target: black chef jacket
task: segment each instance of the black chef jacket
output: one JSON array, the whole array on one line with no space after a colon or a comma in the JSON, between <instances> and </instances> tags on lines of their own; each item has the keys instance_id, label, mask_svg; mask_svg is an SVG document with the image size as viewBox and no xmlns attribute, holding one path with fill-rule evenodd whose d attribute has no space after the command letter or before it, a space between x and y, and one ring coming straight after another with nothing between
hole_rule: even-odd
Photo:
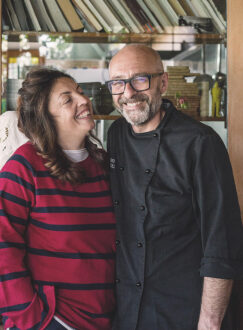
<instances>
[{"instance_id":1,"label":"black chef jacket","mask_svg":"<svg viewBox=\"0 0 243 330\"><path fill-rule=\"evenodd\" d=\"M231 167L225 146L217 134L209 127L198 122L178 111L168 101L164 100L163 107L166 113L158 128L154 131L136 134L131 126L122 118L113 123L108 134L108 149L110 156L110 175L113 199L117 221L117 277L116 281L117 307L114 329L125 330L191 330L197 329L203 280L203 276L229 279L241 276L243 260L239 254L243 249L243 238L240 212Z\"/></svg>"}]
</instances>

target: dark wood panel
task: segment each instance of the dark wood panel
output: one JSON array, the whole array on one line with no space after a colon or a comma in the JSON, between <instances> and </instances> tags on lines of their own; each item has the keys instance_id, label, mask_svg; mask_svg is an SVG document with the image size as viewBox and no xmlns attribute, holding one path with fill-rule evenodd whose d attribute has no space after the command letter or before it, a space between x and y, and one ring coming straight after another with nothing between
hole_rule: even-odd
<instances>
[{"instance_id":1,"label":"dark wood panel","mask_svg":"<svg viewBox=\"0 0 243 330\"><path fill-rule=\"evenodd\" d=\"M243 75L243 63L242 59L243 55L243 45L241 41L243 33L243 23L242 19L243 15L243 0L235 0L233 1L227 0L227 42L228 64L228 142L228 146L237 188L239 200L241 208L242 219L243 217L243 113L242 109L243 103L242 83ZM236 281L234 285L233 295L235 303L236 320L238 322L236 330L243 330L243 281Z\"/></svg>"},{"instance_id":2,"label":"dark wood panel","mask_svg":"<svg viewBox=\"0 0 243 330\"><path fill-rule=\"evenodd\" d=\"M233 169L237 187L238 195L242 213L243 216L243 110L242 112L243 102L242 84L243 74L243 63L242 59L243 55L243 43L241 42L243 33L243 23L242 19L243 15L243 0L235 0L233 1L228 1L228 29L227 42L228 64L228 139L228 146Z\"/></svg>"}]
</instances>

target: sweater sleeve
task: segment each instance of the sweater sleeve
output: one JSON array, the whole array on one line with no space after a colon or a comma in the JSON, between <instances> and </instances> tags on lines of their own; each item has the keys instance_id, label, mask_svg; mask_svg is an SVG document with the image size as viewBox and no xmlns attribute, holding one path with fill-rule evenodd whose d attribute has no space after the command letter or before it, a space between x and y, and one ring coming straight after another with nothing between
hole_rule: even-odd
<instances>
[{"instance_id":1,"label":"sweater sleeve","mask_svg":"<svg viewBox=\"0 0 243 330\"><path fill-rule=\"evenodd\" d=\"M35 205L35 195L34 172L27 160L22 156L15 153L5 165L0 174L0 220L1 222L0 231L0 313L2 314L6 328L15 326L20 329L44 329L44 325L49 322L49 318L50 311L46 310L45 301L37 292L32 283L31 276L26 264L26 259L27 243L25 239L25 234L27 229L30 210ZM47 287L43 293L43 297L47 298L52 295L53 288Z\"/></svg>"},{"instance_id":2,"label":"sweater sleeve","mask_svg":"<svg viewBox=\"0 0 243 330\"><path fill-rule=\"evenodd\" d=\"M194 169L193 173L194 191L194 199L196 202L201 233L203 253L200 272L201 276L230 279L243 277L243 233L239 205L230 162L226 148L218 135L213 132L211 134L203 135L197 138L194 151Z\"/></svg>"}]
</instances>

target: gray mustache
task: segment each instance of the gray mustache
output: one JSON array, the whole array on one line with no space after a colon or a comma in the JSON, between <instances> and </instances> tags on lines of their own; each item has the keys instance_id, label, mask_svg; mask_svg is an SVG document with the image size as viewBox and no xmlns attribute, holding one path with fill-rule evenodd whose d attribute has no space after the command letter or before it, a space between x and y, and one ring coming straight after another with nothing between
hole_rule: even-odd
<instances>
[{"instance_id":1,"label":"gray mustache","mask_svg":"<svg viewBox=\"0 0 243 330\"><path fill-rule=\"evenodd\" d=\"M133 103L139 101L148 101L149 99L147 95L135 95L131 98L128 98L124 97L120 98L119 103L119 105L123 105L125 103Z\"/></svg>"}]
</instances>

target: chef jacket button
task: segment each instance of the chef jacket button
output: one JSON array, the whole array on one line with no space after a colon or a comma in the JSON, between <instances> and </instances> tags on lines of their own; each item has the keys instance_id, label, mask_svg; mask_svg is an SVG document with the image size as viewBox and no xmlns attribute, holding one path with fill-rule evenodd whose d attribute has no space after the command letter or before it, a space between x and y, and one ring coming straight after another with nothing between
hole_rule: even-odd
<instances>
[{"instance_id":1,"label":"chef jacket button","mask_svg":"<svg viewBox=\"0 0 243 330\"><path fill-rule=\"evenodd\" d=\"M121 166L119 169L122 171L124 171L124 167Z\"/></svg>"},{"instance_id":2,"label":"chef jacket button","mask_svg":"<svg viewBox=\"0 0 243 330\"><path fill-rule=\"evenodd\" d=\"M141 242L137 242L137 247L140 247L138 248L143 247L143 244Z\"/></svg>"},{"instance_id":3,"label":"chef jacket button","mask_svg":"<svg viewBox=\"0 0 243 330\"><path fill-rule=\"evenodd\" d=\"M151 170L150 169L146 169L145 172L146 174L150 174L151 172Z\"/></svg>"},{"instance_id":4,"label":"chef jacket button","mask_svg":"<svg viewBox=\"0 0 243 330\"><path fill-rule=\"evenodd\" d=\"M136 285L137 287L141 287L142 283L141 285L141 282L137 282Z\"/></svg>"},{"instance_id":5,"label":"chef jacket button","mask_svg":"<svg viewBox=\"0 0 243 330\"><path fill-rule=\"evenodd\" d=\"M120 245L120 240L116 240L115 243L116 245Z\"/></svg>"},{"instance_id":6,"label":"chef jacket button","mask_svg":"<svg viewBox=\"0 0 243 330\"><path fill-rule=\"evenodd\" d=\"M140 208L141 211L144 211L145 210L145 206L143 205L141 205Z\"/></svg>"},{"instance_id":7,"label":"chef jacket button","mask_svg":"<svg viewBox=\"0 0 243 330\"><path fill-rule=\"evenodd\" d=\"M157 137L158 135L159 134L155 133L154 132L153 137Z\"/></svg>"},{"instance_id":8,"label":"chef jacket button","mask_svg":"<svg viewBox=\"0 0 243 330\"><path fill-rule=\"evenodd\" d=\"M119 205L119 201L117 200L115 200L114 203L114 205Z\"/></svg>"},{"instance_id":9,"label":"chef jacket button","mask_svg":"<svg viewBox=\"0 0 243 330\"><path fill-rule=\"evenodd\" d=\"M116 278L115 281L116 284L120 283L120 279Z\"/></svg>"}]
</instances>

